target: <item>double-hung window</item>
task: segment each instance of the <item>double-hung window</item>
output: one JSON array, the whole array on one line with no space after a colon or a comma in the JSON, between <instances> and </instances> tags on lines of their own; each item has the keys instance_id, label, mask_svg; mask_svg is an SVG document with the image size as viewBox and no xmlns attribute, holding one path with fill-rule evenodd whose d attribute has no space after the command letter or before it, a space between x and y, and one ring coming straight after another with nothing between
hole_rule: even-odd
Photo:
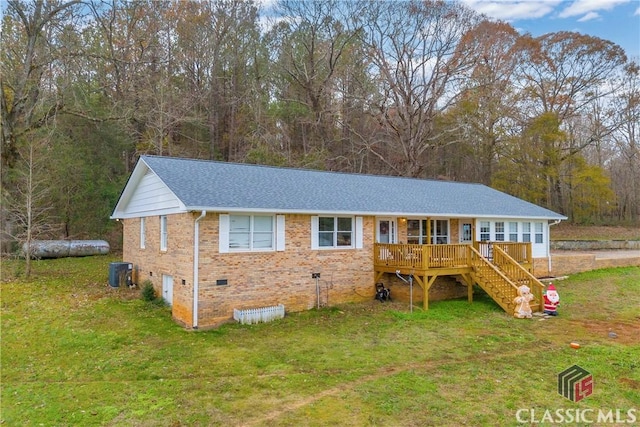
<instances>
[{"instance_id":1,"label":"double-hung window","mask_svg":"<svg viewBox=\"0 0 640 427\"><path fill-rule=\"evenodd\" d=\"M528 243L532 242L531 241L531 223L529 222L523 222L522 227L523 225L523 242Z\"/></svg>"},{"instance_id":2,"label":"double-hung window","mask_svg":"<svg viewBox=\"0 0 640 427\"><path fill-rule=\"evenodd\" d=\"M140 249L145 249L146 245L146 230L145 217L141 217L140 220Z\"/></svg>"},{"instance_id":3,"label":"double-hung window","mask_svg":"<svg viewBox=\"0 0 640 427\"><path fill-rule=\"evenodd\" d=\"M543 223L534 223L535 229L535 243L543 243Z\"/></svg>"},{"instance_id":4,"label":"double-hung window","mask_svg":"<svg viewBox=\"0 0 640 427\"><path fill-rule=\"evenodd\" d=\"M509 222L509 241L513 242L517 242L518 240L518 222Z\"/></svg>"},{"instance_id":5,"label":"double-hung window","mask_svg":"<svg viewBox=\"0 0 640 427\"><path fill-rule=\"evenodd\" d=\"M340 216L314 216L312 219L312 227L311 231L312 235L312 249L331 249L362 248L363 244L362 239L363 220L362 217Z\"/></svg>"},{"instance_id":6,"label":"double-hung window","mask_svg":"<svg viewBox=\"0 0 640 427\"><path fill-rule=\"evenodd\" d=\"M490 235L490 222L488 221L481 221L480 224L480 240L483 241L489 241L491 240Z\"/></svg>"},{"instance_id":7,"label":"double-hung window","mask_svg":"<svg viewBox=\"0 0 640 427\"><path fill-rule=\"evenodd\" d=\"M495 222L495 240L498 241L504 241L505 239L505 223L503 222Z\"/></svg>"},{"instance_id":8,"label":"double-hung window","mask_svg":"<svg viewBox=\"0 0 640 427\"><path fill-rule=\"evenodd\" d=\"M318 217L318 243L319 247L353 247L353 219L350 217Z\"/></svg>"},{"instance_id":9,"label":"double-hung window","mask_svg":"<svg viewBox=\"0 0 640 427\"><path fill-rule=\"evenodd\" d=\"M160 217L160 250L162 251L167 251L168 241L167 218L167 217L168 216L164 215Z\"/></svg>"},{"instance_id":10,"label":"double-hung window","mask_svg":"<svg viewBox=\"0 0 640 427\"><path fill-rule=\"evenodd\" d=\"M219 244L219 249L220 253L237 252L285 251L285 216L264 214L260 215L244 214L220 214L219 219L219 231L220 235Z\"/></svg>"},{"instance_id":11,"label":"double-hung window","mask_svg":"<svg viewBox=\"0 0 640 427\"><path fill-rule=\"evenodd\" d=\"M274 217L267 215L229 215L229 251L249 251L274 250L274 229L275 231Z\"/></svg>"}]
</instances>

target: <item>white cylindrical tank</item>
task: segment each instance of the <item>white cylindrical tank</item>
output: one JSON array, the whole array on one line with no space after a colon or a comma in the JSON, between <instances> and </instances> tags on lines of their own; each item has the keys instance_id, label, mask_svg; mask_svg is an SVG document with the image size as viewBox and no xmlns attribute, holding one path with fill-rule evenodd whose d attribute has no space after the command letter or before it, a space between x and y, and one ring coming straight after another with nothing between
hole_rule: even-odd
<instances>
[{"instance_id":1,"label":"white cylindrical tank","mask_svg":"<svg viewBox=\"0 0 640 427\"><path fill-rule=\"evenodd\" d=\"M109 253L110 247L107 241L101 240L35 240L31 242L31 258L51 258L74 257L97 255L104 255ZM22 247L24 255L27 251L26 243Z\"/></svg>"}]
</instances>

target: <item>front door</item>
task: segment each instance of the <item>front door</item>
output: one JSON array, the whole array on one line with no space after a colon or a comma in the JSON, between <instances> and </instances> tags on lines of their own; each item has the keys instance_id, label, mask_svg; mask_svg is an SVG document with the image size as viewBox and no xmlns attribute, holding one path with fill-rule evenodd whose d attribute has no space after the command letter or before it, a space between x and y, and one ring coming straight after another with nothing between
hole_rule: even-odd
<instances>
[{"instance_id":1,"label":"front door","mask_svg":"<svg viewBox=\"0 0 640 427\"><path fill-rule=\"evenodd\" d=\"M397 225L395 219L387 218L378 218L377 221L377 243L386 243L393 244L397 243Z\"/></svg>"},{"instance_id":2,"label":"front door","mask_svg":"<svg viewBox=\"0 0 640 427\"><path fill-rule=\"evenodd\" d=\"M169 275L162 275L162 297L170 307L172 305L173 293L173 277Z\"/></svg>"},{"instance_id":3,"label":"front door","mask_svg":"<svg viewBox=\"0 0 640 427\"><path fill-rule=\"evenodd\" d=\"M460 243L463 243L468 244L472 243L473 236L472 229L472 224L470 223L461 222L460 229Z\"/></svg>"}]
</instances>

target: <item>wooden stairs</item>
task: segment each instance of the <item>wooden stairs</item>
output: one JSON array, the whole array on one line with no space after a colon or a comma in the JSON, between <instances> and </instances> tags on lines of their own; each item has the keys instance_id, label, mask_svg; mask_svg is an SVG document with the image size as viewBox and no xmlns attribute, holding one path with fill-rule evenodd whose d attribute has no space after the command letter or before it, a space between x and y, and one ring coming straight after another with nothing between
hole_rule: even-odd
<instances>
[{"instance_id":1,"label":"wooden stairs","mask_svg":"<svg viewBox=\"0 0 640 427\"><path fill-rule=\"evenodd\" d=\"M516 305L514 300L518 295L518 288L523 285L528 286L535 299L529 303L533 312L542 311L543 307L542 296L544 285L534 276L498 246L496 244L493 248L493 260L484 257L473 247L469 247L472 269L471 280L478 285L508 313L513 315Z\"/></svg>"}]
</instances>

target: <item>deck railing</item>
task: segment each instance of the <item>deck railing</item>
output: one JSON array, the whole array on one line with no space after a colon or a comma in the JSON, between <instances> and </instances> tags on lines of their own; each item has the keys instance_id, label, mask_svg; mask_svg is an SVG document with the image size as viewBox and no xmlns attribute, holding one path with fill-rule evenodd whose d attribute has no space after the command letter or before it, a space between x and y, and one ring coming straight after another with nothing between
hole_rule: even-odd
<instances>
[{"instance_id":1,"label":"deck railing","mask_svg":"<svg viewBox=\"0 0 640 427\"><path fill-rule=\"evenodd\" d=\"M468 257L468 244L442 244L438 245L402 244L391 244L375 243L374 248L374 265L390 268L424 270L440 268L470 267L471 263ZM475 242L474 246L483 257L493 259L493 247L495 244L518 263L531 263L531 245L527 243L503 242Z\"/></svg>"},{"instance_id":2,"label":"deck railing","mask_svg":"<svg viewBox=\"0 0 640 427\"><path fill-rule=\"evenodd\" d=\"M518 286L523 285L527 285L538 302L542 300L542 294L544 289L544 285L518 262L515 258L500 246L497 245L495 250L493 262Z\"/></svg>"},{"instance_id":3,"label":"deck railing","mask_svg":"<svg viewBox=\"0 0 640 427\"><path fill-rule=\"evenodd\" d=\"M511 242L493 242L483 241L481 242L474 242L473 245L478 252L487 259L493 259L493 250L494 246L498 246L512 258L519 263L531 263L532 255L531 244L527 243Z\"/></svg>"},{"instance_id":4,"label":"deck railing","mask_svg":"<svg viewBox=\"0 0 640 427\"><path fill-rule=\"evenodd\" d=\"M499 269L478 251L474 248L470 248L469 251L470 264L473 265L477 283L507 312L513 312L514 303L514 299L517 295L517 285L500 269Z\"/></svg>"},{"instance_id":5,"label":"deck railing","mask_svg":"<svg viewBox=\"0 0 640 427\"><path fill-rule=\"evenodd\" d=\"M464 244L432 245L408 244L376 244L374 251L374 264L383 266L424 270L432 268L444 268L465 266L468 265L467 256L467 249L468 245Z\"/></svg>"},{"instance_id":6,"label":"deck railing","mask_svg":"<svg viewBox=\"0 0 640 427\"><path fill-rule=\"evenodd\" d=\"M541 307L543 285L529 272L532 263L530 243L498 242L477 242L472 245L466 244L421 245L413 244L374 244L374 267L380 278L382 274L411 270L411 274L416 274L423 277L430 276L429 287L434 277L441 275L469 274L473 282L482 287L507 313L513 313L514 301L518 294L518 287L525 284L530 288L537 301L531 305L533 309ZM428 305L428 292L423 292L425 310Z\"/></svg>"}]
</instances>

